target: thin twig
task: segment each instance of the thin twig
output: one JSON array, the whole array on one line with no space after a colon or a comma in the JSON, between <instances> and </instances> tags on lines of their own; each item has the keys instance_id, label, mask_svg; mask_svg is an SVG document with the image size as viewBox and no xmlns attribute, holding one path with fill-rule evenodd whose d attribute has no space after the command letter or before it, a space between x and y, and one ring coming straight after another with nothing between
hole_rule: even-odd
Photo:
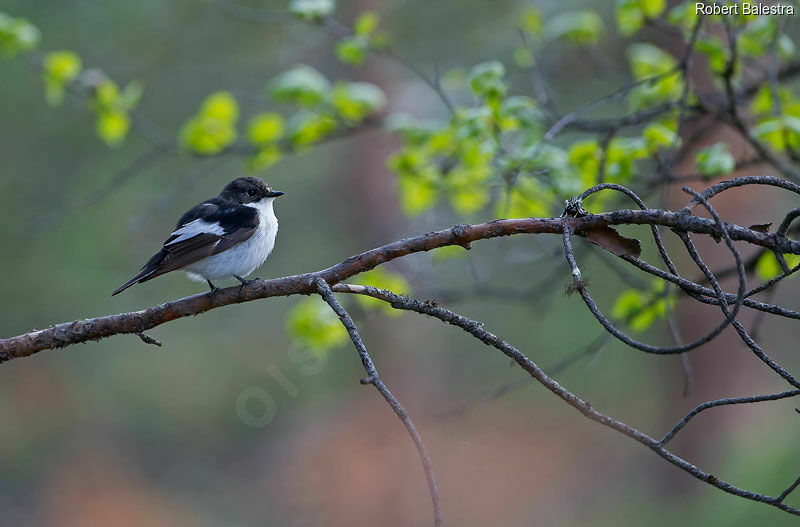
<instances>
[{"instance_id":1,"label":"thin twig","mask_svg":"<svg viewBox=\"0 0 800 527\"><path fill-rule=\"evenodd\" d=\"M328 283L323 278L316 278L315 283L318 293L328 304L337 315L347 331L358 353L367 375L361 384L372 384L387 402L406 428L416 447L426 475L434 511L434 526L439 527L444 524L440 498L432 463L426 447L411 418L406 410L383 382L366 348L354 322L348 313L337 301Z\"/></svg>"}]
</instances>

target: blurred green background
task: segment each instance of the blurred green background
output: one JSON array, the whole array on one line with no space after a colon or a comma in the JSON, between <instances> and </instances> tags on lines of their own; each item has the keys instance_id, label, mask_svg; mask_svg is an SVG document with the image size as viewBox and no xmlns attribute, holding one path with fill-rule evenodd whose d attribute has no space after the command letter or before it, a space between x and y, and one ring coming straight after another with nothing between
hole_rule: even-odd
<instances>
[{"instance_id":1,"label":"blurred green background","mask_svg":"<svg viewBox=\"0 0 800 527\"><path fill-rule=\"evenodd\" d=\"M375 391L358 383L363 374L357 355L348 345L318 357L292 343L286 332L286 314L302 298L271 298L172 322L150 332L164 347L147 346L134 336L123 336L2 364L0 373L0 522L4 525L186 525L209 526L426 525L431 515L424 475L404 429ZM695 480L623 436L588 421L534 382L497 400L473 402L491 388L524 376L502 356L453 328L410 314L396 319L362 309L347 300L384 379L413 416L435 463L448 525L793 525L797 521L775 509L731 496ZM0 62L0 248L0 335L9 336L57 322L139 309L204 290L175 272L111 298L109 294L154 252L182 212L247 171L237 156L208 159L166 155L90 206L81 205L149 147L133 133L120 149L108 149L95 138L93 119L84 100L69 96L55 111L44 104L40 75L21 59ZM339 65L333 53L333 40L320 29L285 17L240 17L223 3L190 0L122 2L1 0L0 11L28 18L42 29L44 48L73 50L120 82L138 78L147 87L138 111L173 135L208 93L225 88L238 97L244 113L271 108L262 87L272 77L301 61L333 78L363 79L380 85L390 97L390 110L442 117L445 110L430 89L398 64L373 55L361 69ZM287 157L262 176L287 195L275 204L281 226L275 252L257 275L275 277L320 269L379 244L458 222L445 206L410 220L399 211L395 177L385 165L398 140L378 130ZM570 275L557 250L559 237L518 237L477 242L466 258L434 263L430 254L413 255L388 266L407 277L417 298L435 298L484 286L523 291L545 281L553 284L522 300L473 293L448 304L512 342L542 367L554 364L603 333L578 297L563 294ZM710 398L771 392L786 389L728 330L717 341L691 354L696 386L686 398L678 358L645 355L613 342L558 375L558 380L601 410L658 437L695 404ZM495 57L507 61L518 41L513 29L524 1L370 1L340 2L335 16L348 22L363 9L378 10L398 52L425 71L463 67ZM788 401L712 410L691 423L672 445L677 453L731 483L774 496L798 475L796 402ZM622 39L615 36L588 54L568 49L552 49L544 59L559 108L574 108L628 80ZM759 207L744 206L738 193L718 203L722 216L742 224L778 221L792 204L783 194L764 190ZM796 332L790 322L768 319L762 331L764 347L789 370L800 368ZM580 245L593 292L607 310L623 286L598 253ZM686 339L705 333L720 317L714 309L680 301L678 319ZM576 8L593 8L613 27L612 2L536 2L546 16ZM508 67L513 92L531 94L526 73ZM797 284L788 284L774 299L796 307ZM727 255L711 243L701 244L712 263L725 264ZM670 342L662 320L642 339ZM282 10L283 2L247 4ZM473 222L491 219L490 211L474 215ZM647 230L630 229L645 241ZM683 199L675 188L670 203ZM787 501L798 507L800 493Z\"/></svg>"}]
</instances>

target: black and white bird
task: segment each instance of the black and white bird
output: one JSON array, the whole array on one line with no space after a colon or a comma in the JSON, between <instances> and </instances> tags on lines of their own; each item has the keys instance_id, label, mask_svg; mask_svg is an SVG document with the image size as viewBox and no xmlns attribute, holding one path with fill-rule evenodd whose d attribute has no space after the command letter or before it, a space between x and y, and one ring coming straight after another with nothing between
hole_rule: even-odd
<instances>
[{"instance_id":1,"label":"black and white bird","mask_svg":"<svg viewBox=\"0 0 800 527\"><path fill-rule=\"evenodd\" d=\"M220 194L193 207L180 218L175 229L163 244L163 248L148 261L137 274L113 292L112 297L135 284L144 282L171 271L183 269L191 280L199 281L206 280L213 291L217 289L212 280L235 278L243 284L250 283L245 278L261 265L273 250L279 224L273 210L273 200L285 193L271 189L262 179L254 177L237 178L225 186Z\"/></svg>"}]
</instances>

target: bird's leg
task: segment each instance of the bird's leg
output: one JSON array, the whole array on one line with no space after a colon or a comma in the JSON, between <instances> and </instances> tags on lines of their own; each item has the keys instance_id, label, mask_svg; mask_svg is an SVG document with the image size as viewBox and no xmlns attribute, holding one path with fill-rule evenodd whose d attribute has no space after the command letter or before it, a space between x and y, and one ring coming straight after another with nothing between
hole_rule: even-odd
<instances>
[{"instance_id":1,"label":"bird's leg","mask_svg":"<svg viewBox=\"0 0 800 527\"><path fill-rule=\"evenodd\" d=\"M239 290L239 296L241 297L243 292L243 288L248 285L256 281L261 280L260 276L250 280L248 280L238 275L234 274L233 277L237 279L241 284Z\"/></svg>"},{"instance_id":2,"label":"bird's leg","mask_svg":"<svg viewBox=\"0 0 800 527\"><path fill-rule=\"evenodd\" d=\"M221 289L219 288L212 283L208 278L207 281L207 282L210 288L210 290L209 294L213 296L214 294L215 293Z\"/></svg>"},{"instance_id":3,"label":"bird's leg","mask_svg":"<svg viewBox=\"0 0 800 527\"><path fill-rule=\"evenodd\" d=\"M238 275L233 274L235 275L232 276L239 281L243 285L241 286L245 286L257 281L262 280L262 278L260 277L256 277L253 279L248 280Z\"/></svg>"}]
</instances>

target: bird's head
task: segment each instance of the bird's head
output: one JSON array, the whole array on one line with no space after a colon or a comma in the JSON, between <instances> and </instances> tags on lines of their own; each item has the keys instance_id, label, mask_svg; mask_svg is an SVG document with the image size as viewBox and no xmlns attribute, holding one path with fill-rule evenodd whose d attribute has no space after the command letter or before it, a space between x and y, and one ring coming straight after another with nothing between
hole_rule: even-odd
<instances>
[{"instance_id":1,"label":"bird's head","mask_svg":"<svg viewBox=\"0 0 800 527\"><path fill-rule=\"evenodd\" d=\"M242 177L234 180L225 186L221 194L221 196L241 204L255 203L260 201L265 198L274 198L283 195L284 192L274 190L270 187L262 180L256 177Z\"/></svg>"}]
</instances>

